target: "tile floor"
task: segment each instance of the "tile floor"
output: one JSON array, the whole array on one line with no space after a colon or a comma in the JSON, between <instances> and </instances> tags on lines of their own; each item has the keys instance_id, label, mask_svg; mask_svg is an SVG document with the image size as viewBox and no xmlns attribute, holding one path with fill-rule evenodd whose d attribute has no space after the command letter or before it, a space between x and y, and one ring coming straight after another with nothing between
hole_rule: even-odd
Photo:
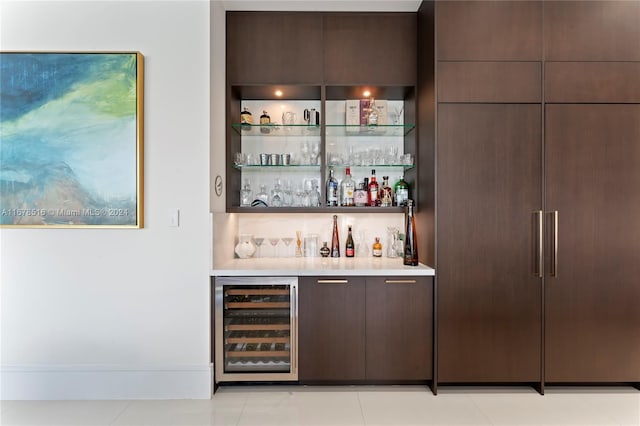
<instances>
[{"instance_id":1,"label":"tile floor","mask_svg":"<svg viewBox=\"0 0 640 426\"><path fill-rule=\"evenodd\" d=\"M17 425L154 425L244 425L248 426L271 425L337 425L341 426L362 425L391 425L395 426L422 425L527 425L536 426L559 425L615 425L640 426L640 392L630 387L560 388L547 387L546 396L540 396L532 388L508 388L440 387L438 397L422 387L409 386L357 387L229 386L221 388L211 400L133 400L111 401L0 401L0 426Z\"/></svg>"}]
</instances>

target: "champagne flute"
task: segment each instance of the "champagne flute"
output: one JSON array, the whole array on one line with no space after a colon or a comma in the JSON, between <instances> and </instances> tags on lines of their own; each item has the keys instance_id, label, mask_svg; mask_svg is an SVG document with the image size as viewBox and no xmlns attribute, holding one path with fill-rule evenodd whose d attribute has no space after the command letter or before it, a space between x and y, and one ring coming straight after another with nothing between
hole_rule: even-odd
<instances>
[{"instance_id":1,"label":"champagne flute","mask_svg":"<svg viewBox=\"0 0 640 426\"><path fill-rule=\"evenodd\" d=\"M263 243L265 238L263 237L254 237L254 241L257 247L258 248L256 257L258 258L261 257L261 246Z\"/></svg>"},{"instance_id":2,"label":"champagne flute","mask_svg":"<svg viewBox=\"0 0 640 426\"><path fill-rule=\"evenodd\" d=\"M273 237L269 238L269 240L270 243L273 247L273 257L278 257L278 253L277 246L280 240L280 238L278 237Z\"/></svg>"}]
</instances>

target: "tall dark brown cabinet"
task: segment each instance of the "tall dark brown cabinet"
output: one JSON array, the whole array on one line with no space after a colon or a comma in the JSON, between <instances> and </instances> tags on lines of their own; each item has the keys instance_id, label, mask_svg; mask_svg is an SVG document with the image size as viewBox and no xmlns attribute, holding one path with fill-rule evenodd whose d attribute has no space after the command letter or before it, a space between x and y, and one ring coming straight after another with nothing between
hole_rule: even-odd
<instances>
[{"instance_id":1,"label":"tall dark brown cabinet","mask_svg":"<svg viewBox=\"0 0 640 426\"><path fill-rule=\"evenodd\" d=\"M442 383L492 382L541 384L542 379L542 281L540 265L542 201L541 13L539 2L436 2L437 97L437 248L437 380Z\"/></svg>"},{"instance_id":2,"label":"tall dark brown cabinet","mask_svg":"<svg viewBox=\"0 0 640 426\"><path fill-rule=\"evenodd\" d=\"M436 383L529 382L543 392L545 383L640 382L640 370L640 172L640 2L611 1L447 2L436 2L437 138L436 155L436 200L437 342Z\"/></svg>"}]
</instances>

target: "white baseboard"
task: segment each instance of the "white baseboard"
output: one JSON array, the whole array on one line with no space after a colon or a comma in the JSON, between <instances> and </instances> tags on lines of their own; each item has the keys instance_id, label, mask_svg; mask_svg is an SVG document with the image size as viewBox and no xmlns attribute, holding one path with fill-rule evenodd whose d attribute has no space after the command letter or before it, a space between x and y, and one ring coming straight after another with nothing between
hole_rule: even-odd
<instances>
[{"instance_id":1,"label":"white baseboard","mask_svg":"<svg viewBox=\"0 0 640 426\"><path fill-rule=\"evenodd\" d=\"M212 365L170 365L166 366L148 365L22 365L2 365L0 369L0 400L87 400L140 399L209 399L212 395Z\"/></svg>"}]
</instances>

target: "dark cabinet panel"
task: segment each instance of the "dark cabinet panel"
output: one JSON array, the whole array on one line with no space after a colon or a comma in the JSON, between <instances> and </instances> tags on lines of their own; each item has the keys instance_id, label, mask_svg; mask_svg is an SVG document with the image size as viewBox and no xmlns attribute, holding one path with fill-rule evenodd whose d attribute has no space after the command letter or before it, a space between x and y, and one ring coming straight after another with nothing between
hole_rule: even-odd
<instances>
[{"instance_id":1,"label":"dark cabinet panel","mask_svg":"<svg viewBox=\"0 0 640 426\"><path fill-rule=\"evenodd\" d=\"M351 277L338 279L319 277L301 277L299 289L299 378L300 382L365 380L365 281L363 277Z\"/></svg>"},{"instance_id":2,"label":"dark cabinet panel","mask_svg":"<svg viewBox=\"0 0 640 426\"><path fill-rule=\"evenodd\" d=\"M432 277L402 277L388 278L366 277L366 375L368 380L428 380L432 378L432 330L433 324L432 314L433 296Z\"/></svg>"},{"instance_id":3,"label":"dark cabinet panel","mask_svg":"<svg viewBox=\"0 0 640 426\"><path fill-rule=\"evenodd\" d=\"M541 209L541 106L524 104L440 104L438 108L437 199L438 265L437 319L438 329L438 382L538 382L541 378L541 323L542 281L536 273L538 246L538 221L535 212Z\"/></svg>"},{"instance_id":4,"label":"dark cabinet panel","mask_svg":"<svg viewBox=\"0 0 640 426\"><path fill-rule=\"evenodd\" d=\"M640 62L545 62L545 93L546 103L640 103Z\"/></svg>"},{"instance_id":5,"label":"dark cabinet panel","mask_svg":"<svg viewBox=\"0 0 640 426\"><path fill-rule=\"evenodd\" d=\"M557 276L547 278L545 286L545 319L546 382L640 382L640 190L640 105L546 105L546 120L547 209L558 212L558 231Z\"/></svg>"},{"instance_id":6,"label":"dark cabinet panel","mask_svg":"<svg viewBox=\"0 0 640 426\"><path fill-rule=\"evenodd\" d=\"M636 1L544 1L544 35L545 59L552 61L640 61L640 2Z\"/></svg>"},{"instance_id":7,"label":"dark cabinet panel","mask_svg":"<svg viewBox=\"0 0 640 426\"><path fill-rule=\"evenodd\" d=\"M324 16L324 75L326 84L410 85L414 85L416 81L417 18L415 13L329 13Z\"/></svg>"},{"instance_id":8,"label":"dark cabinet panel","mask_svg":"<svg viewBox=\"0 0 640 426\"><path fill-rule=\"evenodd\" d=\"M519 102L526 103L541 102L542 92L542 71L540 62L447 62L439 61L438 66L438 102Z\"/></svg>"},{"instance_id":9,"label":"dark cabinet panel","mask_svg":"<svg viewBox=\"0 0 640 426\"><path fill-rule=\"evenodd\" d=\"M286 12L227 12L227 49L226 53L228 81L233 84L320 84L322 80L323 65L322 60L322 14Z\"/></svg>"},{"instance_id":10,"label":"dark cabinet panel","mask_svg":"<svg viewBox=\"0 0 640 426\"><path fill-rule=\"evenodd\" d=\"M518 60L533 61L542 59L542 2L536 1L437 1L436 5L437 51L437 60Z\"/></svg>"}]
</instances>

